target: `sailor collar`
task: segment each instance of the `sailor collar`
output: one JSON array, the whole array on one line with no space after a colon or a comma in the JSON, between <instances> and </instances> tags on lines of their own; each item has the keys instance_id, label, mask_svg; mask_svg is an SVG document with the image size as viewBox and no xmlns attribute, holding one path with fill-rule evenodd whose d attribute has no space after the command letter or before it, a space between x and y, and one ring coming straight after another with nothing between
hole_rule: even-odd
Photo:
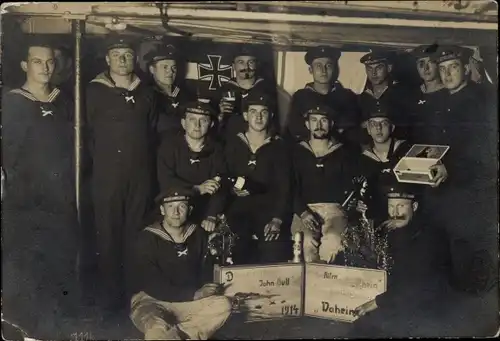
<instances>
[{"instance_id":1,"label":"sailor collar","mask_svg":"<svg viewBox=\"0 0 500 341\"><path fill-rule=\"evenodd\" d=\"M314 88L313 83L308 83L304 88L308 90L312 91L316 93L321 94ZM335 82L333 85L332 89L328 92L331 93L332 93L336 91L338 87L338 82Z\"/></svg>"},{"instance_id":2,"label":"sailor collar","mask_svg":"<svg viewBox=\"0 0 500 341\"><path fill-rule=\"evenodd\" d=\"M398 82L394 81L389 81L388 85L383 90L378 97L376 97L371 85L368 81L364 91L364 92L368 94L377 100L381 98L389 89L398 84Z\"/></svg>"},{"instance_id":3,"label":"sailor collar","mask_svg":"<svg viewBox=\"0 0 500 341\"><path fill-rule=\"evenodd\" d=\"M303 141L298 144L313 154L317 161L316 166L316 168L324 168L324 165L322 161L329 155L331 154L343 146L343 144L341 143L336 143L336 144L332 141L330 141L327 152L322 156L320 157L316 156L316 155L313 150L309 143L307 141Z\"/></svg>"},{"instance_id":4,"label":"sailor collar","mask_svg":"<svg viewBox=\"0 0 500 341\"><path fill-rule=\"evenodd\" d=\"M196 231L197 225L193 224L188 225L183 234L182 239L180 243L173 240L172 236L164 229L162 227L160 222L157 222L152 225L145 228L145 231L151 232L167 242L173 243L176 247L178 257L187 256L188 252L188 247L184 244L186 244L188 238Z\"/></svg>"},{"instance_id":5,"label":"sailor collar","mask_svg":"<svg viewBox=\"0 0 500 341\"><path fill-rule=\"evenodd\" d=\"M245 133L241 132L236 135L246 144L249 149L250 149L252 153L252 154L256 154L258 150L259 150L266 145L274 141L280 140L280 137L276 135L274 135L267 137L264 141L263 145L258 148L255 152L252 151L250 145L250 143Z\"/></svg>"},{"instance_id":6,"label":"sailor collar","mask_svg":"<svg viewBox=\"0 0 500 341\"><path fill-rule=\"evenodd\" d=\"M364 155L378 162L388 162L396 150L406 141L402 140L392 139L391 143L391 147L390 147L387 155L387 159L388 161L383 161L373 152L373 148L370 144L370 147L365 147L363 151L362 150L362 155Z\"/></svg>"},{"instance_id":7,"label":"sailor collar","mask_svg":"<svg viewBox=\"0 0 500 341\"><path fill-rule=\"evenodd\" d=\"M420 87L421 92L424 94L431 94L436 93L444 89L444 87L440 89L436 90L432 92L428 92L427 88L426 88L425 84L421 84Z\"/></svg>"},{"instance_id":8,"label":"sailor collar","mask_svg":"<svg viewBox=\"0 0 500 341\"><path fill-rule=\"evenodd\" d=\"M172 95L166 94L160 87L156 85L154 88L157 92L172 99L178 98L177 97L181 90L179 90L181 89L177 86L176 85L172 92Z\"/></svg>"},{"instance_id":9,"label":"sailor collar","mask_svg":"<svg viewBox=\"0 0 500 341\"><path fill-rule=\"evenodd\" d=\"M263 78L258 78L249 89L245 89L241 88L239 84L237 83L235 79L230 79L227 83L231 84L238 87L239 88L243 90L248 91L255 87L255 86L261 82L265 81L264 80Z\"/></svg>"},{"instance_id":10,"label":"sailor collar","mask_svg":"<svg viewBox=\"0 0 500 341\"><path fill-rule=\"evenodd\" d=\"M51 103L56 100L60 93L61 93L60 89L56 88L53 89L49 95L48 98L47 102L43 102L35 98L33 94L27 90L22 88L17 88L19 89L14 89L10 91L10 93L17 94L23 96L31 101L35 102L46 103Z\"/></svg>"},{"instance_id":11,"label":"sailor collar","mask_svg":"<svg viewBox=\"0 0 500 341\"><path fill-rule=\"evenodd\" d=\"M118 88L115 83L112 79L108 72L103 72L94 78L91 82L92 83L99 83L111 88ZM140 78L136 75L134 75L134 79L127 89L124 89L128 91L133 91L138 87L141 82Z\"/></svg>"}]
</instances>

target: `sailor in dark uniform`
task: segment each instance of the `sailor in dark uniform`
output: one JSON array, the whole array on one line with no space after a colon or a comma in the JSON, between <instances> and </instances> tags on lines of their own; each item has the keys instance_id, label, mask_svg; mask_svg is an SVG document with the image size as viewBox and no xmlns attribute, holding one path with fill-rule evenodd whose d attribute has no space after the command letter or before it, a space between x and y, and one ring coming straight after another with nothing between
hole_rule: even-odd
<instances>
[{"instance_id":1,"label":"sailor in dark uniform","mask_svg":"<svg viewBox=\"0 0 500 341\"><path fill-rule=\"evenodd\" d=\"M233 55L233 67L235 78L227 82L219 89L216 97L216 101L219 105L220 114L219 117L219 134L224 141L238 134L246 131L247 125L242 115L243 111L242 102L252 92L266 93L272 99L276 99L276 87L267 80L259 76L259 63L256 52L252 47L246 46L241 46ZM279 120L277 115L272 118L271 127L278 132L279 130Z\"/></svg>"},{"instance_id":2,"label":"sailor in dark uniform","mask_svg":"<svg viewBox=\"0 0 500 341\"><path fill-rule=\"evenodd\" d=\"M131 252L133 256L133 264L129 276L129 291L131 295L131 304L130 317L135 326L143 333L146 340L183 340L194 339L207 340L225 323L231 312L231 304L228 298L223 295L220 285L213 283L213 262L209 256L208 243L208 234L190 219L193 207L190 201L190 192L173 187L158 196L157 201L163 217L140 232Z\"/></svg>"},{"instance_id":3,"label":"sailor in dark uniform","mask_svg":"<svg viewBox=\"0 0 500 341\"><path fill-rule=\"evenodd\" d=\"M397 128L393 135L402 139L406 139L410 131L411 121L410 108L407 100L411 93L407 88L402 86L391 79L391 74L393 66L392 56L390 53L378 52L371 52L361 57L360 62L364 64L367 77L367 84L366 88L358 97L358 101L361 108L373 106L373 102L377 105L383 104L394 112L394 118Z\"/></svg>"},{"instance_id":4,"label":"sailor in dark uniform","mask_svg":"<svg viewBox=\"0 0 500 341\"><path fill-rule=\"evenodd\" d=\"M207 134L216 119L216 114L210 104L200 101L187 103L181 121L185 135L170 136L164 139L159 149L157 165L158 169L158 178L162 192L172 187L181 188L190 192L193 199L194 210L192 217L196 223L200 223L203 228L210 232L214 230L217 216L224 208L226 194L221 191L221 182L225 172L224 153L221 145Z\"/></svg>"},{"instance_id":5,"label":"sailor in dark uniform","mask_svg":"<svg viewBox=\"0 0 500 341\"><path fill-rule=\"evenodd\" d=\"M273 135L269 126L275 111L271 100L264 94L252 92L244 99L243 110L243 117L248 124L248 131L240 133L227 142L225 148L225 157L228 169L228 175L235 180L231 190L232 194L227 212L228 221L231 228L239 236L234 251L234 264L276 262L288 260L291 255L290 234L291 208L288 199L291 195L291 164L285 142L277 136Z\"/></svg>"},{"instance_id":6,"label":"sailor in dark uniform","mask_svg":"<svg viewBox=\"0 0 500 341\"><path fill-rule=\"evenodd\" d=\"M295 172L294 216L293 231L302 230L304 234L303 246L305 262L321 262L332 263L342 248L342 236L347 224L347 219L341 206L352 180L356 175L357 168L356 166L357 156L332 136L331 132L334 128L338 118L341 114L324 105L311 106L303 115L306 121L305 125L310 132L310 138L297 144L293 151L293 168Z\"/></svg>"},{"instance_id":7,"label":"sailor in dark uniform","mask_svg":"<svg viewBox=\"0 0 500 341\"><path fill-rule=\"evenodd\" d=\"M93 200L97 235L98 263L102 278L105 303L110 309L119 308L123 305L123 293L122 266L126 266L126 249L130 241L134 240L134 235L141 227L145 215L151 204L154 172L155 152L155 136L158 118L154 105L154 93L134 73L134 66L136 62L136 55L131 42L118 36L110 36L107 48L106 61L110 69L98 75L87 87L86 116L93 167Z\"/></svg>"},{"instance_id":8,"label":"sailor in dark uniform","mask_svg":"<svg viewBox=\"0 0 500 341\"><path fill-rule=\"evenodd\" d=\"M183 130L180 122L187 102L191 97L185 88L179 85L178 74L178 70L181 59L180 53L175 46L171 44L161 45L156 49L146 55L148 69L154 80L155 84L154 88L157 96L157 109L159 113L158 124L158 133L162 135L182 134Z\"/></svg>"},{"instance_id":9,"label":"sailor in dark uniform","mask_svg":"<svg viewBox=\"0 0 500 341\"><path fill-rule=\"evenodd\" d=\"M428 129L432 129L433 123L437 115L442 115L445 109L444 105L448 96L448 92L441 81L438 65L432 57L436 50L438 45L420 45L411 52L415 60L418 73L422 81L420 87L416 92L413 105L414 110L413 114L414 116L413 120L414 126L412 129L412 140L424 143L428 143L426 133Z\"/></svg>"},{"instance_id":10,"label":"sailor in dark uniform","mask_svg":"<svg viewBox=\"0 0 500 341\"><path fill-rule=\"evenodd\" d=\"M41 321L50 322L62 317L53 316L56 311L66 315L71 313L66 304L77 295L75 266L77 253L79 227L76 214L74 173L73 104L58 88L52 88L49 82L55 66L55 59L52 47L40 38L28 38L20 66L26 75L26 81L22 86L3 94L2 105L2 170L5 174L5 197L2 203L2 263L3 267L2 304L2 318L19 325L30 335L38 338L53 337L54 330L44 330Z\"/></svg>"},{"instance_id":11,"label":"sailor in dark uniform","mask_svg":"<svg viewBox=\"0 0 500 341\"><path fill-rule=\"evenodd\" d=\"M338 63L341 53L338 49L325 46L320 46L309 49L305 56L305 60L309 67L309 71L313 78L313 82L306 84L304 88L299 90L293 95L288 118L288 133L296 140L300 141L309 139L309 131L304 124L303 114L312 105L325 105L330 107L335 106L338 110L340 115L336 124L336 129L344 131L344 139L358 144L357 135L359 132L360 116L356 96L352 91L343 87L341 83L337 80L339 71Z\"/></svg>"},{"instance_id":12,"label":"sailor in dark uniform","mask_svg":"<svg viewBox=\"0 0 500 341\"><path fill-rule=\"evenodd\" d=\"M428 219L445 226L452 240L452 250L454 270L457 282L464 290L477 293L484 293L490 289L491 278L495 277L489 270L497 268L493 260L498 256L498 245L496 237L498 232L496 219L497 207L497 132L498 117L494 101L484 94L481 87L469 79L469 63L470 50L455 46L440 46L433 57L439 66L441 79L449 94L445 112L433 121L433 134L426 134L432 138L431 143L451 146L444 160L449 172L449 179L438 189L431 191L426 197ZM467 208L457 211L456 207Z\"/></svg>"},{"instance_id":13,"label":"sailor in dark uniform","mask_svg":"<svg viewBox=\"0 0 500 341\"><path fill-rule=\"evenodd\" d=\"M415 185L404 184L394 181L385 188L388 220L383 223L387 230L387 253L389 261L389 266L386 291L356 309L353 313L361 317L354 322L351 336L390 337L423 336L413 329L414 325L425 330L426 323L433 322L427 316L449 292L448 281L450 258L447 233L436 226L427 225L419 214L419 198L415 191Z\"/></svg>"}]
</instances>

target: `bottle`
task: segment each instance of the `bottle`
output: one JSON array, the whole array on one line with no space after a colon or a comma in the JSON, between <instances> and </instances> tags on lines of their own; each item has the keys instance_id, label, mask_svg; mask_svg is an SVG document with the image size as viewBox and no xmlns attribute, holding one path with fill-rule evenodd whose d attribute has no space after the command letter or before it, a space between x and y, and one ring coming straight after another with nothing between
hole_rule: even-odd
<instances>
[{"instance_id":1,"label":"bottle","mask_svg":"<svg viewBox=\"0 0 500 341\"><path fill-rule=\"evenodd\" d=\"M301 263L302 261L302 232L296 232L294 235L293 242L294 240L293 247L293 263Z\"/></svg>"},{"instance_id":2,"label":"bottle","mask_svg":"<svg viewBox=\"0 0 500 341\"><path fill-rule=\"evenodd\" d=\"M250 180L243 176L240 176L236 177L228 177L229 182L231 183L234 188L241 191L246 190L251 194L261 193L265 192L264 186L256 182Z\"/></svg>"}]
</instances>

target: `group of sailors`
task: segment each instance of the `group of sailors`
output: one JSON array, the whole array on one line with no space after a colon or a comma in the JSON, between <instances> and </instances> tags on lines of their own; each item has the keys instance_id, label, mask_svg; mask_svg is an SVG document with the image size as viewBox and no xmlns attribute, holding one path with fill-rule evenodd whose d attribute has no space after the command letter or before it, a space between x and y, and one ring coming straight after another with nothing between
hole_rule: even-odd
<instances>
[{"instance_id":1,"label":"group of sailors","mask_svg":"<svg viewBox=\"0 0 500 341\"><path fill-rule=\"evenodd\" d=\"M109 68L95 77L86 88L83 129L85 174L89 173L98 273L99 304L113 312L126 307L131 310L131 319L147 338L207 339L227 318L232 308L218 285L212 284L212 262L207 251L208 240L224 218L237 237L231 257L234 265L286 262L292 258L292 232L303 231L304 261L346 265L345 231L349 229L350 207L390 230L389 247L395 266L394 286L390 279L387 294L357 311L362 315L378 306L394 305L409 284L427 283L417 276L428 271L415 271L411 281L401 273L415 268L427 269L420 255L426 254L430 268L436 261L430 249L448 250L455 286L468 292L484 292L490 287L495 233L496 167L496 116L488 83L477 84L470 79L471 50L455 46L419 46L412 53L422 84L416 90L391 78L394 54L371 52L361 58L368 80L366 88L359 96L337 82L339 50L324 46L311 48L304 57L314 81L293 94L286 126L279 125L275 85L260 77L258 53L247 45L236 51L233 60L234 78L223 85L212 98L201 98L184 87L178 70L185 59L175 45L164 43L145 57L154 84L150 84L134 73L137 57L133 42L121 36L110 36L105 59ZM68 289L76 267L74 254L84 239L76 215L74 195L74 120L72 100L50 82L55 65L54 48L40 39L27 42L21 66L27 77L23 86L2 95L2 170L6 176L3 220L4 262L13 274L4 288L4 308L24 326L34 322L19 305L29 307L45 285L56 305L72 299L73 289ZM445 159L431 166L433 186L398 184L391 170L414 143L451 146ZM363 199L345 203L356 177L366 178L371 195ZM422 231L441 231L447 236L436 245L432 237L413 238ZM31 263L29 272L21 270ZM420 217L415 225L414 213Z\"/></svg>"}]
</instances>

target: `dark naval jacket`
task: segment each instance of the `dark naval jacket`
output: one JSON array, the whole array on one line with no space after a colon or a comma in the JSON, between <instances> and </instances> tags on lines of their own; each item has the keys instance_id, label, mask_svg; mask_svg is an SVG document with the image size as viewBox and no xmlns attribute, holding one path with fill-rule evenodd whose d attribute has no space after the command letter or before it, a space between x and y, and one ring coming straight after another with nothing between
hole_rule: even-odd
<instances>
[{"instance_id":1,"label":"dark naval jacket","mask_svg":"<svg viewBox=\"0 0 500 341\"><path fill-rule=\"evenodd\" d=\"M264 191L244 197L233 197L234 201L245 207L251 212L255 212L263 217L264 220L278 218L285 222L289 217L291 208L288 203L288 199L291 195L292 174L291 167L291 161L284 140L276 136L269 137L264 145L254 153L250 149L248 141L244 133L240 133L227 143L225 147L225 157L229 176L236 177L241 176L258 185Z\"/></svg>"},{"instance_id":2,"label":"dark naval jacket","mask_svg":"<svg viewBox=\"0 0 500 341\"><path fill-rule=\"evenodd\" d=\"M316 203L335 203L342 204L346 197L346 193L351 189L352 180L357 174L357 157L351 153L350 149L346 148L342 143L331 143L327 154L322 157L316 157L308 142L303 141L294 147L293 156L293 168L295 172L295 187L294 212L299 215L307 209L307 204Z\"/></svg>"},{"instance_id":3,"label":"dark naval jacket","mask_svg":"<svg viewBox=\"0 0 500 341\"><path fill-rule=\"evenodd\" d=\"M118 170L123 174L140 174L150 173L154 160L154 147L158 118L153 91L136 77L128 89L117 88L107 72L98 75L87 87L86 116L89 139L89 147L93 159L94 175L99 175L115 177L117 172L111 170Z\"/></svg>"},{"instance_id":4,"label":"dark naval jacket","mask_svg":"<svg viewBox=\"0 0 500 341\"><path fill-rule=\"evenodd\" d=\"M158 112L158 125L157 129L160 136L180 135L183 131L181 124L181 120L184 113L186 103L191 100L191 94L183 87L175 86L171 96L170 96L163 92L161 88L155 86L153 87L156 98L156 108Z\"/></svg>"},{"instance_id":5,"label":"dark naval jacket","mask_svg":"<svg viewBox=\"0 0 500 341\"><path fill-rule=\"evenodd\" d=\"M130 280L130 290L132 295L142 291L158 300L172 302L179 302L192 301L197 290L207 283L212 282L211 278L213 274L211 260L207 253L208 249L207 242L207 234L199 226L192 224L188 225L185 231L183 243L179 244L174 242L171 237L164 229L158 221L140 232L137 238L133 254L133 263L132 272L129 276Z\"/></svg>"},{"instance_id":6,"label":"dark naval jacket","mask_svg":"<svg viewBox=\"0 0 500 341\"><path fill-rule=\"evenodd\" d=\"M292 97L288 125L288 133L296 140L300 141L309 138L309 132L305 126L303 114L311 107L312 103L323 104L333 108L339 111L339 122L335 122L338 127L346 129L347 139L353 138L351 130L358 130L361 122L361 115L357 100L355 93L350 90L343 87L340 82L335 82L331 91L327 94L321 94L315 90L312 83L306 84L304 88L296 91ZM356 140L351 142L358 142Z\"/></svg>"},{"instance_id":7,"label":"dark naval jacket","mask_svg":"<svg viewBox=\"0 0 500 341\"><path fill-rule=\"evenodd\" d=\"M74 169L74 149L73 104L71 100L63 95L58 88L54 88L50 94L48 103L39 102L31 93L19 87L4 94L2 102L2 166L6 174L6 190L8 194L4 203L17 209L40 209L44 211L51 212L72 210L75 202Z\"/></svg>"},{"instance_id":8,"label":"dark naval jacket","mask_svg":"<svg viewBox=\"0 0 500 341\"><path fill-rule=\"evenodd\" d=\"M171 188L181 188L192 192L192 196L196 197L198 193L194 193L193 186L201 184L207 180L212 179L217 176L223 178L226 173L226 168L223 150L219 143L211 139L207 139L206 143L200 152L193 152L188 145L184 135L178 135L169 137L164 139L158 151L157 171L161 192ZM194 207L201 210L200 214L204 214L204 218L221 213L224 208L226 196L222 189L210 197L207 195L194 199L199 207Z\"/></svg>"}]
</instances>

